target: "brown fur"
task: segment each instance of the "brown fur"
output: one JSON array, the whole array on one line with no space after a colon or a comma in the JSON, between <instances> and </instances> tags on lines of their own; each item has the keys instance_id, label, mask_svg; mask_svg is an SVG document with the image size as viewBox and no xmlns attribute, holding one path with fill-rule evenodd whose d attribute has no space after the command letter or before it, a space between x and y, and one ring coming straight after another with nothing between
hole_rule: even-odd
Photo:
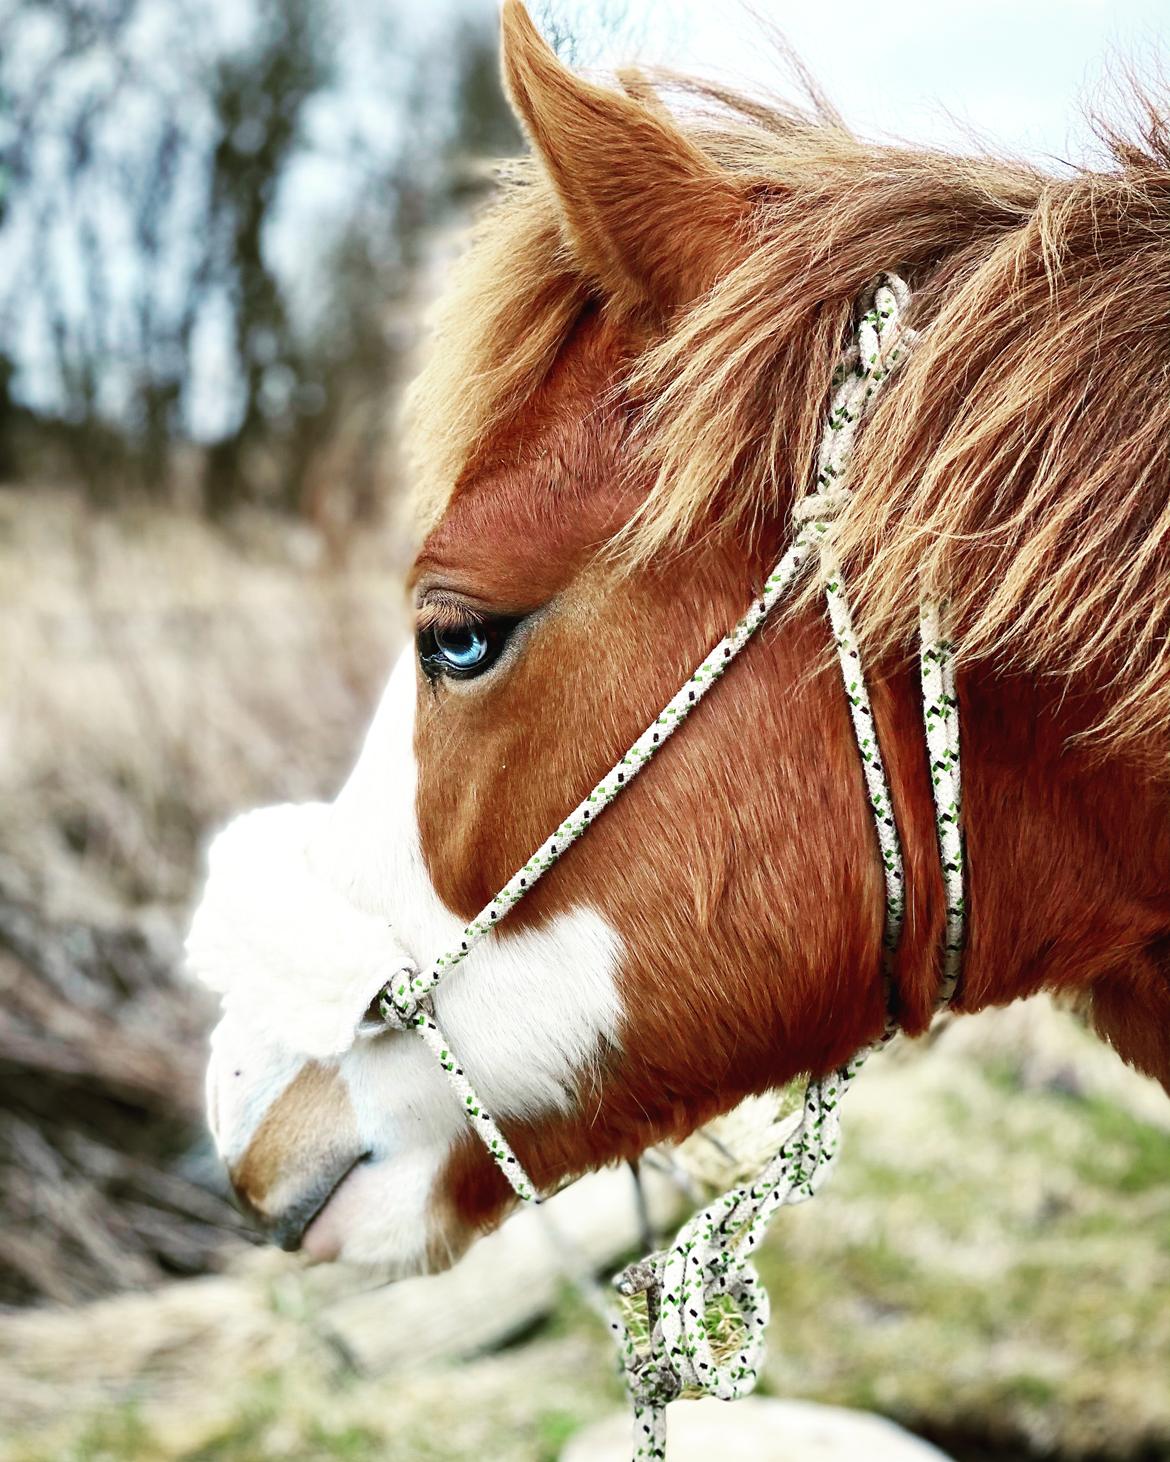
<instances>
[{"instance_id":1,"label":"brown fur","mask_svg":"<svg viewBox=\"0 0 1170 1462\"><path fill-rule=\"evenodd\" d=\"M927 1025L940 971L942 896L916 681L902 651L921 576L951 582L973 653L961 681L970 921L960 1006L972 1010L1048 988L1081 992L1122 1054L1170 1086L1170 810L1163 770L1082 743L1104 724L1128 753L1148 739L1153 713L1120 726L1117 710L1137 693L1170 696L1158 646L1138 640L1161 520L1148 486L1160 448L1149 442L1125 486L1098 473L1086 432L1112 404L1115 431L1152 406L1148 390L1121 412L1113 380L1148 385L1154 353L1149 308L1138 312L1133 362L1080 371L1081 416L1040 423L1045 392L1068 415L1076 370L1058 352L1088 350L1095 270L1072 240L1084 217L1054 207L1097 186L1101 206L1122 194L1084 176L1057 184L1018 168L861 146L837 128L764 113L679 137L656 109L636 119L639 147L614 150L641 101L578 83L552 59L516 3L505 7L506 75L550 182L531 170L485 230L413 400L425 514L433 525L414 571L421 612L460 601L476 614L530 614L507 661L480 682L419 684L419 819L427 867L443 900L466 916L475 912L628 745L736 617L785 541L791 493L806 482L830 373L856 292L883 266L905 269L917 286L917 323L931 326L911 366L869 425L846 549L862 575L873 699L907 860L908 912L894 978L899 1017L912 1034ZM839 1062L881 1027L881 876L852 732L819 605L809 598L758 638L664 752L509 918L521 927L579 903L598 908L621 934L627 1025L581 1090L581 1113L509 1135L542 1184L685 1131L745 1094ZM1129 532L1129 559L1102 562L1138 659L1113 656L1097 596L1088 615L1059 595L1082 576L1081 546ZM470 1143L453 1161L447 1190L467 1222L490 1222L507 1196L487 1159ZM1024 242L1039 230L1049 252L1037 263L1056 312L1046 315ZM995 534L951 540L939 503L969 528L976 508ZM675 187L687 197L687 225L656 204ZM1083 475L1060 484L1056 454L1062 442ZM1122 329L1099 322L1096 339L1119 355ZM1044 621L1029 618L1031 597L1052 584ZM1012 466L1010 442L1035 446L1033 465ZM1031 492L1048 504L1035 523L1020 511ZM969 312L981 297L993 316L980 331ZM1081 524L1079 535L1049 533L1049 518ZM1135 303L1112 268L1113 303ZM1156 248L1148 212L1135 237ZM1116 474L1124 469L1110 436L1103 446ZM970 349L952 348L963 319ZM996 388L988 339L1000 346Z\"/></svg>"}]
</instances>

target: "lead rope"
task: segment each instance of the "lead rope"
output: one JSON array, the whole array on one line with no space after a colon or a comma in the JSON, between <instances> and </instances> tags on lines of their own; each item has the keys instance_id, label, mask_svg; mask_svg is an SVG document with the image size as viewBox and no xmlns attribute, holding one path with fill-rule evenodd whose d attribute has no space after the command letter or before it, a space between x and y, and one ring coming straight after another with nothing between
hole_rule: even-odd
<instances>
[{"instance_id":1,"label":"lead rope","mask_svg":"<svg viewBox=\"0 0 1170 1462\"><path fill-rule=\"evenodd\" d=\"M406 965L384 986L375 1003L386 1026L420 1033L449 1078L468 1118L521 1201L539 1204L539 1195L441 1034L430 997L436 987L528 892L659 750L754 636L813 556L817 556L881 855L884 879L886 973L901 930L904 905L903 863L892 804L833 538L833 524L850 500L846 477L858 425L915 336L899 322L909 294L900 278L887 273L863 296L856 336L836 370L815 487L794 509L797 533L754 603L628 751L463 931L458 944L422 971ZM798 1125L753 1182L732 1189L692 1216L669 1249L630 1266L614 1281L621 1295L646 1294L649 1338L644 1347L614 1311L608 1320L619 1346L635 1414L634 1459L665 1459L666 1405L685 1391L733 1400L754 1389L770 1306L751 1259L775 1210L811 1198L830 1173L838 1148L841 1099L869 1054L891 1040L897 1029L891 1018L879 1039L829 1075L809 1083ZM927 604L921 615L921 663L925 726L947 905L946 946L940 1004L948 1002L957 983L963 938L963 856L960 829L958 716L953 659L944 606ZM714 1307L736 1311L741 1338L731 1353L716 1357Z\"/></svg>"}]
</instances>

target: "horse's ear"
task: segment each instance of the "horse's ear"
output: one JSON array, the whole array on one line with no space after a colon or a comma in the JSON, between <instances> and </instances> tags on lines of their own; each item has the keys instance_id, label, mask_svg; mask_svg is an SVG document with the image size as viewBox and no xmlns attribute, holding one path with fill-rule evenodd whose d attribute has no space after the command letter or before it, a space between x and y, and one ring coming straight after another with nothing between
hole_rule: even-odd
<instances>
[{"instance_id":1,"label":"horse's ear","mask_svg":"<svg viewBox=\"0 0 1170 1462\"><path fill-rule=\"evenodd\" d=\"M662 109L634 96L588 83L565 68L542 38L520 0L505 0L502 17L504 78L512 102L556 190L570 236L583 265L607 293L624 305L651 304L665 311L690 303L736 260L748 206L745 189L686 138Z\"/></svg>"}]
</instances>

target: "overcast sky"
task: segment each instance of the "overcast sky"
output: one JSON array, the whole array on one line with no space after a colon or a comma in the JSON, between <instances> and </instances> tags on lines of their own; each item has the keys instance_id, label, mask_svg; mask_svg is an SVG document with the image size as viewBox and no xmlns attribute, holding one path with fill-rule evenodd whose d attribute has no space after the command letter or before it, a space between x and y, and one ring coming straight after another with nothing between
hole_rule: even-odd
<instances>
[{"instance_id":1,"label":"overcast sky","mask_svg":"<svg viewBox=\"0 0 1170 1462\"><path fill-rule=\"evenodd\" d=\"M1157 76L1158 57L1170 54L1170 0L885 0L754 0L754 11L781 29L856 130L961 148L973 130L990 145L1035 157L1082 158L1088 141L1080 106L1098 99L1110 73L1129 60L1147 77ZM747 5L725 0L628 0L626 10L644 59L767 84L776 82L776 66ZM584 18L613 9L613 0L566 0L565 9Z\"/></svg>"}]
</instances>

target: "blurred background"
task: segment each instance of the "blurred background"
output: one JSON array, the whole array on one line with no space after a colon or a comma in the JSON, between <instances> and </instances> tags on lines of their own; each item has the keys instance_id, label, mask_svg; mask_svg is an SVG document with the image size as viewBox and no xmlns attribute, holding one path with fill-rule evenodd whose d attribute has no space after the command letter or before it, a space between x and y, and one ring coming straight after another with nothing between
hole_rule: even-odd
<instances>
[{"instance_id":1,"label":"blurred background","mask_svg":"<svg viewBox=\"0 0 1170 1462\"><path fill-rule=\"evenodd\" d=\"M606 1337L549 1252L541 1277L499 1293L487 1262L428 1287L386 1291L255 1247L227 1200L199 1110L209 1004L178 974L178 952L208 830L247 804L332 795L349 767L404 629L400 576L411 554L394 412L423 316L471 210L491 191L489 160L522 147L497 81L495 4L481 0L0 0L0 1459L553 1459L579 1427L621 1402ZM765 1390L877 1409L964 1458L1170 1459L1170 1101L1084 1033L1071 1014L1037 1004L964 1022L872 1064L856 1089L840 1173L815 1207L782 1216L764 1261L776 1313ZM778 26L858 130L1025 155L1057 170L1094 156L1084 106L1111 108L1109 76L1123 61L1152 76L1170 40L1166 3L859 3L812 7L758 0L754 13L690 0L566 0L531 7L566 61L589 68L640 58L783 90L786 72L762 32ZM613 1267L635 1243L631 1194L613 1184L597 1198L608 1217L582 1232L597 1264ZM683 1200L665 1190L655 1198L665 1222Z\"/></svg>"}]
</instances>

